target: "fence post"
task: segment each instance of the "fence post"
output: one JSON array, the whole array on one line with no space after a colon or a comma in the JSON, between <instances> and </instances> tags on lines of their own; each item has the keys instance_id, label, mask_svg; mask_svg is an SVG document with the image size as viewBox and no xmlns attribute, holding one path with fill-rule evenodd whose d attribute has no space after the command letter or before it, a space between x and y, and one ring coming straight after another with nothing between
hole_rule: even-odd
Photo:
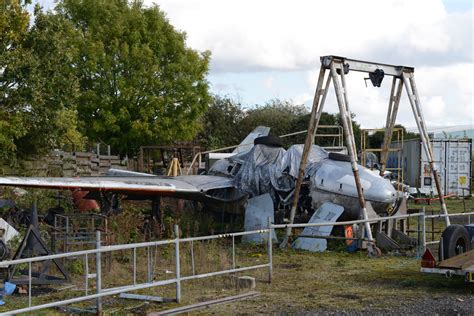
<instances>
[{"instance_id":1,"label":"fence post","mask_svg":"<svg viewBox=\"0 0 474 316\"><path fill-rule=\"evenodd\" d=\"M423 207L421 218L422 230L422 252L423 254L426 250L426 222L425 211L425 207Z\"/></svg>"},{"instance_id":2,"label":"fence post","mask_svg":"<svg viewBox=\"0 0 474 316\"><path fill-rule=\"evenodd\" d=\"M272 218L268 217L268 239L267 243L268 247L268 259L269 261L268 266L269 264L268 279L269 283L273 282L272 281L273 273L273 269L272 264L273 266L272 257L272 231L271 227L272 227L271 219Z\"/></svg>"},{"instance_id":3,"label":"fence post","mask_svg":"<svg viewBox=\"0 0 474 316\"><path fill-rule=\"evenodd\" d=\"M174 225L175 241L175 259L176 279L176 302L180 304L181 298L181 293L180 272L180 263L179 236L179 229L178 225Z\"/></svg>"},{"instance_id":4,"label":"fence post","mask_svg":"<svg viewBox=\"0 0 474 316\"><path fill-rule=\"evenodd\" d=\"M100 294L101 290L101 253L97 251L96 256L96 290L97 294ZM96 249L100 249L101 247L101 234L100 230L96 230ZM97 297L97 315L102 315L102 302L101 297Z\"/></svg>"}]
</instances>

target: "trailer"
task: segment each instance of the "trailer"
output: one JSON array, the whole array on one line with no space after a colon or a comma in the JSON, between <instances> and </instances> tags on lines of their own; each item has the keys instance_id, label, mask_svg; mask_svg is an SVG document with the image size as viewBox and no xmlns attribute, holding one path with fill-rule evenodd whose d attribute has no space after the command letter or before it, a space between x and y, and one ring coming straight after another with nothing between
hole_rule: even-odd
<instances>
[{"instance_id":1,"label":"trailer","mask_svg":"<svg viewBox=\"0 0 474 316\"><path fill-rule=\"evenodd\" d=\"M466 282L474 284L474 224L464 226L460 225L449 225L443 232L439 245L439 261L436 260L429 248L428 247L422 257L421 264L421 272L430 273L442 274L448 277L456 275L465 277Z\"/></svg>"}]
</instances>

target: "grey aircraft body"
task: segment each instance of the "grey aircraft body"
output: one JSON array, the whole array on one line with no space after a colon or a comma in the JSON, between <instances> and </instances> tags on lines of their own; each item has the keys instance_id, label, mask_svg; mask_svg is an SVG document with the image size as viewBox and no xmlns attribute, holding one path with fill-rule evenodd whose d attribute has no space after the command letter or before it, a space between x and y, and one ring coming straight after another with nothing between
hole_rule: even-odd
<instances>
[{"instance_id":1,"label":"grey aircraft body","mask_svg":"<svg viewBox=\"0 0 474 316\"><path fill-rule=\"evenodd\" d=\"M242 204L245 200L264 194L270 194L275 206L280 205L287 206L291 204L303 145L293 145L287 151L277 144L258 141L268 137L269 128L258 127L246 138L230 157L219 160L203 175L175 176L177 177L160 176L114 169L109 170L108 176L102 177L64 178L40 177L0 177L0 186L5 186L60 189L79 189L91 192L105 192L118 193L124 196L154 199L161 196L200 201L206 204ZM329 202L340 205L345 209L341 219L358 219L360 210L357 192L351 166L347 156L328 152L313 144L305 171L304 185L306 189L302 191L301 202L314 210L324 203ZM381 177L376 173L362 166L359 166L360 177L365 197L372 205L375 212L380 215L388 214L397 202L397 193L390 181Z\"/></svg>"}]
</instances>

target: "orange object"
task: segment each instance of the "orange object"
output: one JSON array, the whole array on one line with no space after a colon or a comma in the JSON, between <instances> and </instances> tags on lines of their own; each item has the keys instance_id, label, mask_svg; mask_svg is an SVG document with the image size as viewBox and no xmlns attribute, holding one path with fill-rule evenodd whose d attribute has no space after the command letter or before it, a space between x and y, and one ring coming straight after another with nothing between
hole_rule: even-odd
<instances>
[{"instance_id":1,"label":"orange object","mask_svg":"<svg viewBox=\"0 0 474 316\"><path fill-rule=\"evenodd\" d=\"M72 194L74 203L77 209L81 212L95 211L100 209L99 205L98 205L97 201L96 201L92 199L87 199L83 198L90 192L77 189L72 192Z\"/></svg>"},{"instance_id":2,"label":"orange object","mask_svg":"<svg viewBox=\"0 0 474 316\"><path fill-rule=\"evenodd\" d=\"M425 203L429 205L431 205L431 202L434 201L439 200L439 198L437 197L427 197L425 198L415 198L414 200L415 204L421 204ZM443 196L443 198L446 198L455 197L458 195L454 193L450 193L448 194Z\"/></svg>"},{"instance_id":3,"label":"orange object","mask_svg":"<svg viewBox=\"0 0 474 316\"><path fill-rule=\"evenodd\" d=\"M353 238L354 234L353 233L353 229L352 225L346 225L344 228L345 233L345 237L348 238ZM346 241L346 245L350 246L354 241L355 240L349 239L347 240Z\"/></svg>"}]
</instances>

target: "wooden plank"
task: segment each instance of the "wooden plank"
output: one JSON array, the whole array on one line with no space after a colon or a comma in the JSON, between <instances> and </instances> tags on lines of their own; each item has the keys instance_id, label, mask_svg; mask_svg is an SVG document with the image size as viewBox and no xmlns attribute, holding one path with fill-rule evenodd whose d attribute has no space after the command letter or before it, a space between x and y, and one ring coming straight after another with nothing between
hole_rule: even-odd
<instances>
[{"instance_id":1,"label":"wooden plank","mask_svg":"<svg viewBox=\"0 0 474 316\"><path fill-rule=\"evenodd\" d=\"M78 158L89 158L93 156L95 156L95 154L93 153L77 152L76 151L75 156Z\"/></svg>"},{"instance_id":2,"label":"wooden plank","mask_svg":"<svg viewBox=\"0 0 474 316\"><path fill-rule=\"evenodd\" d=\"M119 298L133 299L147 301L151 301L164 303L175 302L175 299L169 298L160 297L156 296L145 295L126 293L121 293Z\"/></svg>"},{"instance_id":3,"label":"wooden plank","mask_svg":"<svg viewBox=\"0 0 474 316\"><path fill-rule=\"evenodd\" d=\"M198 303L176 308L158 312L146 314L149 316L168 315L173 315L177 314L186 313L197 310L205 308L210 306L215 305L230 303L241 300L256 297L262 294L256 291L252 291L246 293L214 300L203 302Z\"/></svg>"},{"instance_id":4,"label":"wooden plank","mask_svg":"<svg viewBox=\"0 0 474 316\"><path fill-rule=\"evenodd\" d=\"M472 250L462 254L449 258L440 262L439 267L442 268L448 268L461 269L466 268L469 266L474 265L474 250Z\"/></svg>"}]
</instances>

